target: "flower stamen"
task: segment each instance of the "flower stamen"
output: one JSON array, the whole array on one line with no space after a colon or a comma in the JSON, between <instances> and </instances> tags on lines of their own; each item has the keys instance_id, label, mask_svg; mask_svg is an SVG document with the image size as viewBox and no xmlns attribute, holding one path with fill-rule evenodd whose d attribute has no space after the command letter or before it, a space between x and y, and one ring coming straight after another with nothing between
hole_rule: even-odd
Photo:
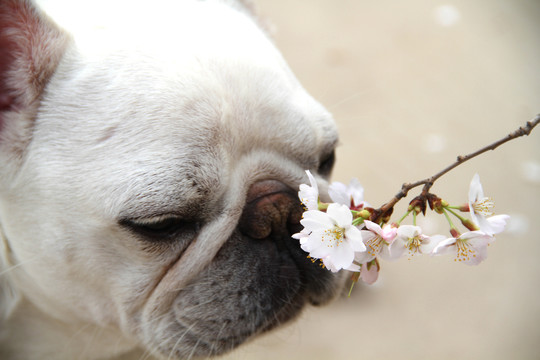
<instances>
[{"instance_id":1,"label":"flower stamen","mask_svg":"<svg viewBox=\"0 0 540 360\"><path fill-rule=\"evenodd\" d=\"M321 241L323 242L327 242L327 246L331 248L339 246L343 241L344 239L345 229L342 228L336 225L334 227L330 229L326 229L323 236L321 237Z\"/></svg>"},{"instance_id":2,"label":"flower stamen","mask_svg":"<svg viewBox=\"0 0 540 360\"><path fill-rule=\"evenodd\" d=\"M381 252L382 246L383 246L385 242L383 238L379 235L376 235L371 238L370 239L365 241L366 249L367 253L371 256L375 257Z\"/></svg>"},{"instance_id":3,"label":"flower stamen","mask_svg":"<svg viewBox=\"0 0 540 360\"><path fill-rule=\"evenodd\" d=\"M474 212L482 215L485 217L492 216L493 214L494 213L490 210L494 207L494 203L492 199L487 197L484 197L484 198L476 200L472 205Z\"/></svg>"},{"instance_id":4,"label":"flower stamen","mask_svg":"<svg viewBox=\"0 0 540 360\"><path fill-rule=\"evenodd\" d=\"M476 257L476 251L468 242L463 240L457 239L456 244L457 251L455 260L453 261L457 261L461 262L464 261L468 261Z\"/></svg>"},{"instance_id":5,"label":"flower stamen","mask_svg":"<svg viewBox=\"0 0 540 360\"><path fill-rule=\"evenodd\" d=\"M420 246L422 245L422 240L419 235L411 238L409 238L406 245L407 248L409 253L409 257L408 260L409 260L416 254L421 254Z\"/></svg>"}]
</instances>

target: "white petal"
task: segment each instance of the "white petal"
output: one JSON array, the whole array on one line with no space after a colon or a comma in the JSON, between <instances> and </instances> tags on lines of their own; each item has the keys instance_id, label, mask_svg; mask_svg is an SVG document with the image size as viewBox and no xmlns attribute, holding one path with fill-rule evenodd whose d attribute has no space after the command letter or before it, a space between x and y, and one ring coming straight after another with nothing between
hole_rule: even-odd
<instances>
[{"instance_id":1,"label":"white petal","mask_svg":"<svg viewBox=\"0 0 540 360\"><path fill-rule=\"evenodd\" d=\"M391 256L389 248L389 246L385 244L383 244L379 253L378 256L384 259L385 260L394 260Z\"/></svg>"},{"instance_id":2,"label":"white petal","mask_svg":"<svg viewBox=\"0 0 540 360\"><path fill-rule=\"evenodd\" d=\"M507 220L511 217L510 216L503 214L499 215L492 216L486 219L490 226L490 232L486 231L487 233L492 235L495 234L499 233L503 231L506 225Z\"/></svg>"},{"instance_id":3,"label":"white petal","mask_svg":"<svg viewBox=\"0 0 540 360\"><path fill-rule=\"evenodd\" d=\"M318 186L316 180L309 170L307 170L305 171L309 179L311 185L318 193Z\"/></svg>"},{"instance_id":4,"label":"white petal","mask_svg":"<svg viewBox=\"0 0 540 360\"><path fill-rule=\"evenodd\" d=\"M483 216L481 214L475 213L471 210L471 218L473 222L480 230L481 231L487 233L492 233L493 231L492 227L489 221Z\"/></svg>"},{"instance_id":5,"label":"white petal","mask_svg":"<svg viewBox=\"0 0 540 360\"><path fill-rule=\"evenodd\" d=\"M456 239L454 238L448 238L448 239L440 241L438 245L435 247L431 253L433 255L442 255L447 254L453 252L455 252L454 245L455 247Z\"/></svg>"},{"instance_id":6,"label":"white petal","mask_svg":"<svg viewBox=\"0 0 540 360\"><path fill-rule=\"evenodd\" d=\"M375 256L366 251L362 251L364 252L356 252L354 256L354 261L358 263L364 263L372 260L376 257Z\"/></svg>"},{"instance_id":7,"label":"white petal","mask_svg":"<svg viewBox=\"0 0 540 360\"><path fill-rule=\"evenodd\" d=\"M368 241L377 236L379 236L379 235L371 231L365 230L361 230L361 235L363 239L364 242Z\"/></svg>"},{"instance_id":8,"label":"white petal","mask_svg":"<svg viewBox=\"0 0 540 360\"><path fill-rule=\"evenodd\" d=\"M350 210L347 206L333 203L328 206L327 211L328 216L332 218L338 226L344 228L351 225L353 218L352 214Z\"/></svg>"},{"instance_id":9,"label":"white petal","mask_svg":"<svg viewBox=\"0 0 540 360\"><path fill-rule=\"evenodd\" d=\"M321 259L323 263L327 269L333 272L338 272L340 269L336 267L334 263L332 262L332 258L331 256L327 256L327 257Z\"/></svg>"},{"instance_id":10,"label":"white petal","mask_svg":"<svg viewBox=\"0 0 540 360\"><path fill-rule=\"evenodd\" d=\"M487 258L487 248L483 249L485 250L480 251L476 251L475 256L463 261L464 264L473 266L479 264Z\"/></svg>"},{"instance_id":11,"label":"white petal","mask_svg":"<svg viewBox=\"0 0 540 360\"><path fill-rule=\"evenodd\" d=\"M359 252L366 251L366 247L363 241L362 235L361 231L354 226L349 226L345 231L345 236L350 244L352 248L355 252Z\"/></svg>"},{"instance_id":12,"label":"white petal","mask_svg":"<svg viewBox=\"0 0 540 360\"><path fill-rule=\"evenodd\" d=\"M468 260L464 261L464 264L471 265L477 265L479 264L487 258L487 246L483 246L485 247L478 248L474 248L475 253L474 255L476 256L471 256Z\"/></svg>"},{"instance_id":13,"label":"white petal","mask_svg":"<svg viewBox=\"0 0 540 360\"><path fill-rule=\"evenodd\" d=\"M364 189L357 178L353 178L350 182L347 190L349 197L351 197L355 206L357 206L361 204L364 200Z\"/></svg>"},{"instance_id":14,"label":"white petal","mask_svg":"<svg viewBox=\"0 0 540 360\"><path fill-rule=\"evenodd\" d=\"M473 208L472 203L469 203L469 206L471 218L474 224L480 227L481 225L485 227L485 217L480 214L475 212Z\"/></svg>"},{"instance_id":15,"label":"white petal","mask_svg":"<svg viewBox=\"0 0 540 360\"><path fill-rule=\"evenodd\" d=\"M487 258L487 247L490 241L490 236L485 235L483 236L479 236L471 238L467 241L472 247L474 252L474 256L468 257L470 258L463 263L470 265L476 265L478 264Z\"/></svg>"},{"instance_id":16,"label":"white petal","mask_svg":"<svg viewBox=\"0 0 540 360\"><path fill-rule=\"evenodd\" d=\"M446 239L446 236L442 235L433 235L435 236L430 236L428 240L423 241L421 246L420 247L422 253L425 254L431 254L434 250L442 241Z\"/></svg>"},{"instance_id":17,"label":"white petal","mask_svg":"<svg viewBox=\"0 0 540 360\"><path fill-rule=\"evenodd\" d=\"M301 248L305 251L309 252L311 256L319 258L324 256L328 252L332 250L328 248L328 244L323 241L323 236L325 235L324 230L316 230L312 232L306 237L301 239ZM317 254L313 255L310 253L314 252ZM319 248L323 248L320 251Z\"/></svg>"},{"instance_id":18,"label":"white petal","mask_svg":"<svg viewBox=\"0 0 540 360\"><path fill-rule=\"evenodd\" d=\"M482 239L489 240L493 238L492 236L482 231L471 231L464 233L458 238L462 240L473 241L473 239Z\"/></svg>"},{"instance_id":19,"label":"white petal","mask_svg":"<svg viewBox=\"0 0 540 360\"><path fill-rule=\"evenodd\" d=\"M484 233L480 231L473 231L471 232L465 233L460 236L460 239L465 240L470 244L476 247L477 246L486 246L493 241L494 237L491 235Z\"/></svg>"},{"instance_id":20,"label":"white petal","mask_svg":"<svg viewBox=\"0 0 540 360\"><path fill-rule=\"evenodd\" d=\"M347 268L353 263L354 257L354 252L350 245L346 242L342 242L338 247L337 245L331 255L331 259L333 263L338 269L342 269Z\"/></svg>"},{"instance_id":21,"label":"white petal","mask_svg":"<svg viewBox=\"0 0 540 360\"><path fill-rule=\"evenodd\" d=\"M349 207L350 205L350 197L347 192L347 188L345 184L338 182L334 182L328 186L328 193L333 202L344 205Z\"/></svg>"},{"instance_id":22,"label":"white petal","mask_svg":"<svg viewBox=\"0 0 540 360\"><path fill-rule=\"evenodd\" d=\"M309 234L305 232L301 231L301 232L293 234L293 235L290 236L293 238L299 240L308 236Z\"/></svg>"},{"instance_id":23,"label":"white petal","mask_svg":"<svg viewBox=\"0 0 540 360\"><path fill-rule=\"evenodd\" d=\"M305 184L301 184L299 188L298 196L300 200L305 206L308 210L317 210L318 208L318 199L319 195L317 190Z\"/></svg>"},{"instance_id":24,"label":"white petal","mask_svg":"<svg viewBox=\"0 0 540 360\"><path fill-rule=\"evenodd\" d=\"M305 205L308 210L318 210L318 203L319 193L317 184L315 179L312 175L309 170L306 170L306 173L309 179L311 186L304 184L300 184L299 189L298 195L301 202Z\"/></svg>"},{"instance_id":25,"label":"white petal","mask_svg":"<svg viewBox=\"0 0 540 360\"><path fill-rule=\"evenodd\" d=\"M398 237L403 240L406 241L411 238L413 238L420 234L421 234L421 228L417 226L411 225L401 225L397 230L397 237Z\"/></svg>"},{"instance_id":26,"label":"white petal","mask_svg":"<svg viewBox=\"0 0 540 360\"><path fill-rule=\"evenodd\" d=\"M484 198L484 195L482 186L480 182L479 174L475 174L472 179L470 184L468 197L470 203L474 203L477 199L482 198ZM471 210L469 211L472 211L472 207Z\"/></svg>"},{"instance_id":27,"label":"white petal","mask_svg":"<svg viewBox=\"0 0 540 360\"><path fill-rule=\"evenodd\" d=\"M334 221L327 215L329 214L316 210L312 210L304 212L303 217L300 222L308 232L316 229L326 228L330 228L334 226Z\"/></svg>"},{"instance_id":28,"label":"white petal","mask_svg":"<svg viewBox=\"0 0 540 360\"><path fill-rule=\"evenodd\" d=\"M359 268L361 267L353 262L349 267L344 270L346 270L355 272L359 272L361 268Z\"/></svg>"},{"instance_id":29,"label":"white petal","mask_svg":"<svg viewBox=\"0 0 540 360\"><path fill-rule=\"evenodd\" d=\"M391 260L395 260L403 256L403 255L406 251L406 244L404 241L398 240L393 242L389 247L388 245L388 259Z\"/></svg>"},{"instance_id":30,"label":"white petal","mask_svg":"<svg viewBox=\"0 0 540 360\"><path fill-rule=\"evenodd\" d=\"M332 253L332 249L325 246L319 246L315 248L313 248L309 251L308 252L310 257L320 259L325 257L331 254ZM305 251L304 248L303 248L304 252Z\"/></svg>"},{"instance_id":31,"label":"white petal","mask_svg":"<svg viewBox=\"0 0 540 360\"><path fill-rule=\"evenodd\" d=\"M468 249L465 256L461 256L457 247L454 250L459 252L457 254L459 259L464 263L470 265L477 265L487 257L487 246L493 237L481 231L470 231L461 235L457 241L465 242L468 247Z\"/></svg>"}]
</instances>

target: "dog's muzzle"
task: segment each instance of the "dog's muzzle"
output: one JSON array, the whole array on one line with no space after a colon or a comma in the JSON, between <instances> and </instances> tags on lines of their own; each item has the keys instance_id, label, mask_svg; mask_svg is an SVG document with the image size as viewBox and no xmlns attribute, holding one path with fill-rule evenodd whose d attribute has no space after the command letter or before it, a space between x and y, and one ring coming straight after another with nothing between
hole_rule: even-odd
<instances>
[{"instance_id":1,"label":"dog's muzzle","mask_svg":"<svg viewBox=\"0 0 540 360\"><path fill-rule=\"evenodd\" d=\"M304 211L295 190L278 181L266 180L252 185L248 191L246 202L237 228L217 253L209 267L180 292L173 305L176 323L171 325L170 333L181 333L183 344L196 347L195 356L217 355L232 349L255 335L273 328L297 316L306 303L318 305L331 300L341 287L342 277L332 273L310 259L291 235L301 230L300 220ZM171 346L177 341L172 335Z\"/></svg>"}]
</instances>

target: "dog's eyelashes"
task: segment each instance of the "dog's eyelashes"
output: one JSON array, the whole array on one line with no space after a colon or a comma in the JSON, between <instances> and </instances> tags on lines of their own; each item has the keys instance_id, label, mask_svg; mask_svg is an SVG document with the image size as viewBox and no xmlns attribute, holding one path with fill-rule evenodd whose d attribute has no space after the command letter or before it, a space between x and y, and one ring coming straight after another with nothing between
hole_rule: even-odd
<instances>
[{"instance_id":1,"label":"dog's eyelashes","mask_svg":"<svg viewBox=\"0 0 540 360\"><path fill-rule=\"evenodd\" d=\"M131 231L147 239L154 241L166 241L177 237L185 233L194 233L198 231L200 227L199 223L195 221L191 221L177 217L156 217L158 218L142 219L124 219L120 221L120 224Z\"/></svg>"},{"instance_id":2,"label":"dog's eyelashes","mask_svg":"<svg viewBox=\"0 0 540 360\"><path fill-rule=\"evenodd\" d=\"M323 176L329 176L334 166L335 160L335 151L334 149L331 153L324 157L322 159L319 164L318 171L319 174Z\"/></svg>"}]
</instances>

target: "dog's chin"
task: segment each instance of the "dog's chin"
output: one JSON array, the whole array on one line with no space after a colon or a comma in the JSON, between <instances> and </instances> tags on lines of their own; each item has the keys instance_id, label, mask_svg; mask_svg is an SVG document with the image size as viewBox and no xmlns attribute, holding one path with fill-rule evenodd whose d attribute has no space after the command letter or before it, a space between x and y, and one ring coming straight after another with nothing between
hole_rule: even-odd
<instances>
[{"instance_id":1,"label":"dog's chin","mask_svg":"<svg viewBox=\"0 0 540 360\"><path fill-rule=\"evenodd\" d=\"M220 250L210 266L187 286L179 292L170 310L151 325L156 336L152 347L165 357L176 358L198 358L219 355L231 350L259 334L270 330L295 318L308 303L319 305L331 300L342 286L341 275L332 273L310 260L298 245L298 241L289 236L295 224L289 224L289 230L263 238L255 239L238 230L232 236Z\"/></svg>"}]
</instances>

